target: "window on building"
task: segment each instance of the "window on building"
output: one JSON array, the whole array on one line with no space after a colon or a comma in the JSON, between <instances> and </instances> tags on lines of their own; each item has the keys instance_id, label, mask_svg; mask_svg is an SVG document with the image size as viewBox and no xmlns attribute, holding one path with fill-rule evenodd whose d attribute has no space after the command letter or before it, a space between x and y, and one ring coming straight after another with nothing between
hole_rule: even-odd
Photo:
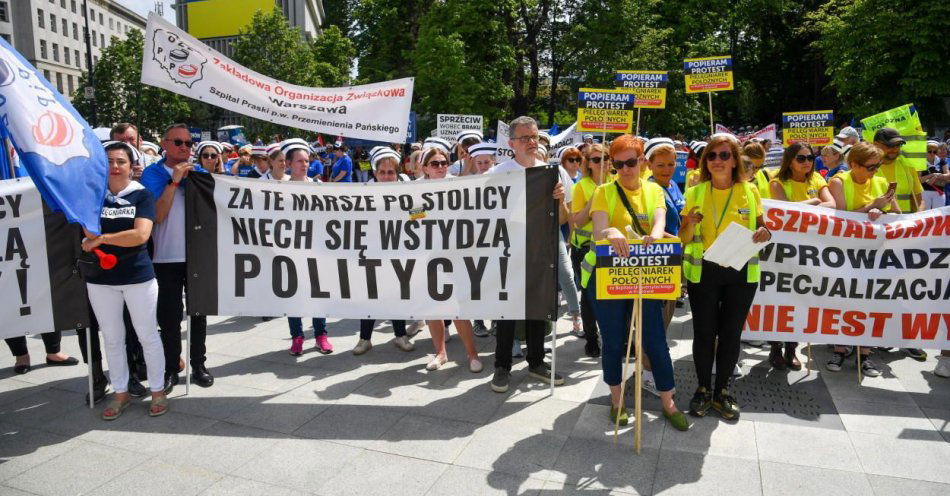
<instances>
[{"instance_id":1,"label":"window on building","mask_svg":"<svg viewBox=\"0 0 950 496\"><path fill-rule=\"evenodd\" d=\"M95 14L94 10L90 7L89 9L88 7L88 15L91 19L92 17L93 23L95 20Z\"/></svg>"},{"instance_id":2,"label":"window on building","mask_svg":"<svg viewBox=\"0 0 950 496\"><path fill-rule=\"evenodd\" d=\"M77 4L76 0L71 0L71 4L70 5L72 14L77 12Z\"/></svg>"},{"instance_id":3,"label":"window on building","mask_svg":"<svg viewBox=\"0 0 950 496\"><path fill-rule=\"evenodd\" d=\"M101 11L98 15L98 17L100 25L104 25L104 18L102 13Z\"/></svg>"},{"instance_id":4,"label":"window on building","mask_svg":"<svg viewBox=\"0 0 950 496\"><path fill-rule=\"evenodd\" d=\"M48 16L50 16L50 28L52 32L56 33L57 31L57 25L56 16L52 13Z\"/></svg>"},{"instance_id":5,"label":"window on building","mask_svg":"<svg viewBox=\"0 0 950 496\"><path fill-rule=\"evenodd\" d=\"M63 82L62 74L60 73L56 73L55 75L56 79L56 83L57 89L61 94L64 93Z\"/></svg>"},{"instance_id":6,"label":"window on building","mask_svg":"<svg viewBox=\"0 0 950 496\"><path fill-rule=\"evenodd\" d=\"M94 56L93 59L93 64L94 66L98 64L99 57L98 56Z\"/></svg>"},{"instance_id":7,"label":"window on building","mask_svg":"<svg viewBox=\"0 0 950 496\"><path fill-rule=\"evenodd\" d=\"M57 43L53 43L52 46L52 51L53 59L55 62L59 62L60 57L59 56L59 46Z\"/></svg>"},{"instance_id":8,"label":"window on building","mask_svg":"<svg viewBox=\"0 0 950 496\"><path fill-rule=\"evenodd\" d=\"M60 0L60 2L61 8L65 9L66 7L66 0Z\"/></svg>"},{"instance_id":9,"label":"window on building","mask_svg":"<svg viewBox=\"0 0 950 496\"><path fill-rule=\"evenodd\" d=\"M46 28L45 27L45 15L43 10L41 9L37 9L37 15L38 27L42 29Z\"/></svg>"},{"instance_id":10,"label":"window on building","mask_svg":"<svg viewBox=\"0 0 950 496\"><path fill-rule=\"evenodd\" d=\"M91 41L93 46L98 46L98 38L94 29L92 32Z\"/></svg>"},{"instance_id":11,"label":"window on building","mask_svg":"<svg viewBox=\"0 0 950 496\"><path fill-rule=\"evenodd\" d=\"M40 54L41 58L46 59L48 58L48 49L46 40L40 40Z\"/></svg>"},{"instance_id":12,"label":"window on building","mask_svg":"<svg viewBox=\"0 0 950 496\"><path fill-rule=\"evenodd\" d=\"M0 38L1 37L8 43L12 44L12 40L9 34L0 34Z\"/></svg>"},{"instance_id":13,"label":"window on building","mask_svg":"<svg viewBox=\"0 0 950 496\"><path fill-rule=\"evenodd\" d=\"M9 22L9 9L7 1L0 1L0 21Z\"/></svg>"},{"instance_id":14,"label":"window on building","mask_svg":"<svg viewBox=\"0 0 950 496\"><path fill-rule=\"evenodd\" d=\"M44 70L44 76L47 81L50 81L51 79L51 75L49 70Z\"/></svg>"},{"instance_id":15,"label":"window on building","mask_svg":"<svg viewBox=\"0 0 950 496\"><path fill-rule=\"evenodd\" d=\"M104 35L105 34L100 33L100 46L103 48L107 47L106 46Z\"/></svg>"},{"instance_id":16,"label":"window on building","mask_svg":"<svg viewBox=\"0 0 950 496\"><path fill-rule=\"evenodd\" d=\"M109 28L110 30L114 29L114 20L111 18L109 18Z\"/></svg>"},{"instance_id":17,"label":"window on building","mask_svg":"<svg viewBox=\"0 0 950 496\"><path fill-rule=\"evenodd\" d=\"M75 89L74 84L74 79L72 75L67 75L67 85L68 95L66 96L71 96L74 92Z\"/></svg>"},{"instance_id":18,"label":"window on building","mask_svg":"<svg viewBox=\"0 0 950 496\"><path fill-rule=\"evenodd\" d=\"M116 21L116 30L120 32L121 34L122 30L122 26L120 21Z\"/></svg>"},{"instance_id":19,"label":"window on building","mask_svg":"<svg viewBox=\"0 0 950 496\"><path fill-rule=\"evenodd\" d=\"M62 32L64 36L68 36L69 31L68 28L68 22L66 18L64 17L61 22L62 22Z\"/></svg>"},{"instance_id":20,"label":"window on building","mask_svg":"<svg viewBox=\"0 0 950 496\"><path fill-rule=\"evenodd\" d=\"M72 28L73 36L74 40L79 40L78 28L78 24L76 23L72 23Z\"/></svg>"},{"instance_id":21,"label":"window on building","mask_svg":"<svg viewBox=\"0 0 950 496\"><path fill-rule=\"evenodd\" d=\"M71 65L70 52L69 48L64 47L63 53L64 63L67 65Z\"/></svg>"},{"instance_id":22,"label":"window on building","mask_svg":"<svg viewBox=\"0 0 950 496\"><path fill-rule=\"evenodd\" d=\"M76 65L76 66L81 68L81 60L80 55L78 50L74 50L74 57Z\"/></svg>"}]
</instances>

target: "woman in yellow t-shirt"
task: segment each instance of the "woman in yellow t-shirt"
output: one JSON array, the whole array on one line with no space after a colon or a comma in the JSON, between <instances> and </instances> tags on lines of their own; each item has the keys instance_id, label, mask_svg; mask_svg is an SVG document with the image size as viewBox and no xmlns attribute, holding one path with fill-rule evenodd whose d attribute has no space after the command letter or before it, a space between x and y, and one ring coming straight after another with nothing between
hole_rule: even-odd
<instances>
[{"instance_id":1,"label":"woman in yellow t-shirt","mask_svg":"<svg viewBox=\"0 0 950 496\"><path fill-rule=\"evenodd\" d=\"M823 177L815 171L815 155L808 144L794 143L785 149L779 170L770 183L771 198L778 200L796 202L830 208L834 208L835 204Z\"/></svg>"},{"instance_id":2,"label":"woman in yellow t-shirt","mask_svg":"<svg viewBox=\"0 0 950 496\"><path fill-rule=\"evenodd\" d=\"M757 289L759 263L751 261L740 271L702 260L703 253L732 222L753 228L752 241L763 242L771 239L771 233L763 226L761 200L757 189L745 179L747 175L741 159L738 141L732 135L716 134L711 137L700 162L701 182L686 192L686 204L679 234L684 244L684 267L693 319L694 338L692 351L699 385L690 403L690 414L702 417L712 408L728 421L739 417L739 405L727 388L739 356L742 330ZM712 381L712 368L714 360L716 364L715 390ZM702 242L692 243L696 235L702 236Z\"/></svg>"},{"instance_id":3,"label":"woman in yellow t-shirt","mask_svg":"<svg viewBox=\"0 0 950 496\"><path fill-rule=\"evenodd\" d=\"M894 213L900 213L893 189L889 189L885 178L875 175L882 163L883 155L882 151L870 143L862 142L853 146L847 156L849 170L836 174L827 184L837 210L867 213L870 220L875 221L887 211ZM845 360L852 352L844 346L836 345L832 356L826 364L827 370L834 372L840 371ZM870 359L871 347L860 348L862 359L861 366L863 375L874 377L880 376L881 372Z\"/></svg>"},{"instance_id":4,"label":"woman in yellow t-shirt","mask_svg":"<svg viewBox=\"0 0 950 496\"><path fill-rule=\"evenodd\" d=\"M742 150L743 155L753 166L747 169L748 180L752 182L757 188L761 198L772 198L769 188L769 182L772 178L770 172L763 168L766 156L766 150L761 144L755 141L749 141L743 145Z\"/></svg>"},{"instance_id":5,"label":"woman in yellow t-shirt","mask_svg":"<svg viewBox=\"0 0 950 496\"><path fill-rule=\"evenodd\" d=\"M565 152L561 160L581 160L580 169L583 176L573 187L571 204L572 214L570 219L572 227L570 242L571 257L575 280L579 282L582 278L580 266L582 260L589 249L592 229L590 213L590 209L596 187L609 179L607 172L609 159L606 146L598 143L586 146L585 155L576 150ZM599 335L591 299L582 287L580 307L581 308L582 336L585 340L585 354L592 358L600 357Z\"/></svg>"},{"instance_id":6,"label":"woman in yellow t-shirt","mask_svg":"<svg viewBox=\"0 0 950 496\"><path fill-rule=\"evenodd\" d=\"M663 189L657 183L641 180L640 169L643 165L645 155L643 143L632 135L622 135L613 141L610 147L611 164L617 171L617 180L597 186L590 209L593 223L593 240L608 240L614 252L623 258L630 255L627 230L632 228L647 245L664 236L666 204ZM633 304L632 300L596 300L596 274L592 274L585 288L592 302L602 338L602 365L604 380L610 389L612 405L610 412L611 421L619 420L622 425L627 424L627 415L621 395L622 367ZM662 300L643 300L643 346L652 366L656 387L660 394L664 416L677 430L688 430L689 424L686 418L677 408L673 399L674 385L673 368L665 335Z\"/></svg>"}]
</instances>

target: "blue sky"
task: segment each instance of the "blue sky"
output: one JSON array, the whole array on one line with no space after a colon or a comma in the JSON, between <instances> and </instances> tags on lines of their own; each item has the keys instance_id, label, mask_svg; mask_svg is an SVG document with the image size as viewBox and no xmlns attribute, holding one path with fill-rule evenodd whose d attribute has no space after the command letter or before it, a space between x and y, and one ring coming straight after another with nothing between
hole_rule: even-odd
<instances>
[{"instance_id":1,"label":"blue sky","mask_svg":"<svg viewBox=\"0 0 950 496\"><path fill-rule=\"evenodd\" d=\"M124 5L144 17L147 17L149 12L154 9L155 4L157 0L117 0L117 3ZM169 0L160 0L164 5L164 17L172 23L176 22L174 10L171 6L173 2Z\"/></svg>"}]
</instances>

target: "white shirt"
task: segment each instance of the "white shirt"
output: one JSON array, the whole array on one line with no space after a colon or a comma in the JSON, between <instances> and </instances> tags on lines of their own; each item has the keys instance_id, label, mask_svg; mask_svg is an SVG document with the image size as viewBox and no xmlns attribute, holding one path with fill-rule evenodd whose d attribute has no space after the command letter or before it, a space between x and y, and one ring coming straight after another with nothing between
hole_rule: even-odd
<instances>
[{"instance_id":1,"label":"white shirt","mask_svg":"<svg viewBox=\"0 0 950 496\"><path fill-rule=\"evenodd\" d=\"M518 162L513 159L509 159L496 165L484 173L487 174L498 173L524 169ZM565 202L570 204L572 196L573 182L564 168L559 166L559 182L564 185L565 193ZM540 160L536 160L533 167L549 165Z\"/></svg>"},{"instance_id":2,"label":"white shirt","mask_svg":"<svg viewBox=\"0 0 950 496\"><path fill-rule=\"evenodd\" d=\"M448 173L453 176L459 176L462 172L463 164L463 160L458 160L449 167Z\"/></svg>"},{"instance_id":3,"label":"white shirt","mask_svg":"<svg viewBox=\"0 0 950 496\"><path fill-rule=\"evenodd\" d=\"M185 235L185 201L184 188L178 187L175 191L173 201L167 216L163 222L154 224L152 234L154 248L153 263L180 263L186 261ZM174 169L165 165L166 170L171 176Z\"/></svg>"}]
</instances>

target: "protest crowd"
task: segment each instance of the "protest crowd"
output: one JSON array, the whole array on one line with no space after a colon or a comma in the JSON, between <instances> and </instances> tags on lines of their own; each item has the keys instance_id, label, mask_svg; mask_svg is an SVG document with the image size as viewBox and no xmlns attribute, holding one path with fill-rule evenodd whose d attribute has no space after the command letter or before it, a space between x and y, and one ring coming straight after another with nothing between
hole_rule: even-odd
<instances>
[{"instance_id":1,"label":"protest crowd","mask_svg":"<svg viewBox=\"0 0 950 496\"><path fill-rule=\"evenodd\" d=\"M185 360L190 360L192 381L203 388L214 386L213 370L205 361L206 317L190 315L191 356L182 358L183 295L188 291L185 237L185 191L196 174L225 175L263 181L399 183L498 173L534 167L555 168L559 179L550 196L556 201L559 230L557 281L574 336L585 341L584 354L601 360L604 380L611 391L610 423L627 424L628 416L621 393L622 369L633 305L630 300L597 300L592 243L605 239L621 257L629 254L628 239L639 238L646 244L677 237L683 244L684 298L643 302L644 389L661 398L663 415L677 431L690 429L689 416L702 417L712 411L728 421L738 419L742 408L729 388L737 374L743 327L761 281L757 257L738 270L703 260L704 254L731 222L749 227L754 242L768 241L772 236L763 219L763 198L866 214L869 219L942 207L949 199L948 141L927 140L927 170L920 173L907 165L900 151L907 141L895 129L884 127L866 142L852 126L840 129L832 144L818 148L799 143L784 147L772 140L718 133L692 141L622 134L606 142L590 134L579 135L579 142L556 143L531 117L519 117L509 122L507 143L494 143L477 130L461 131L454 142L432 136L420 143L350 149L341 140L325 145L298 138L276 139L238 147L227 142L193 141L187 124L172 124L162 132L159 143L143 141L132 123L118 123L103 144L110 169L98 236L86 230L81 250L116 256L117 265L86 278L93 325L78 332L83 359L92 365L94 402L106 399L110 384L114 394L101 414L105 420L118 418L133 398L151 395L150 416L164 415L170 408L167 396L179 383ZM412 339L427 327L434 345L426 369L434 372L447 362L445 343L453 332L463 341L469 370L476 375L484 369L476 350L476 340L494 336L496 343L488 388L498 393L508 392L513 358L525 357L530 378L559 386L566 380L545 362L544 338L551 324L542 320L460 320L447 318L443 320L392 320L395 348L408 353L420 353ZM693 350L699 388L677 398L666 332L675 308L685 306L687 298L694 322ZM911 360L926 360L926 352L912 348L896 350L835 346L825 369L837 373L857 358L864 376L879 376L876 353L903 353ZM795 342L745 342L769 349L768 365L777 371L803 367ZM47 365L76 365L79 361L60 352L61 332L42 333ZM314 350L326 355L335 352L324 315L313 315ZM301 356L308 345L302 318L287 318L291 357ZM19 375L32 369L24 337L6 339ZM361 320L354 356L372 352L375 320ZM950 350L944 350L933 373L950 378ZM678 153L689 155L682 183L674 179ZM499 154L500 147L511 150L511 158ZM91 332L91 349L86 349L86 332Z\"/></svg>"}]
</instances>

